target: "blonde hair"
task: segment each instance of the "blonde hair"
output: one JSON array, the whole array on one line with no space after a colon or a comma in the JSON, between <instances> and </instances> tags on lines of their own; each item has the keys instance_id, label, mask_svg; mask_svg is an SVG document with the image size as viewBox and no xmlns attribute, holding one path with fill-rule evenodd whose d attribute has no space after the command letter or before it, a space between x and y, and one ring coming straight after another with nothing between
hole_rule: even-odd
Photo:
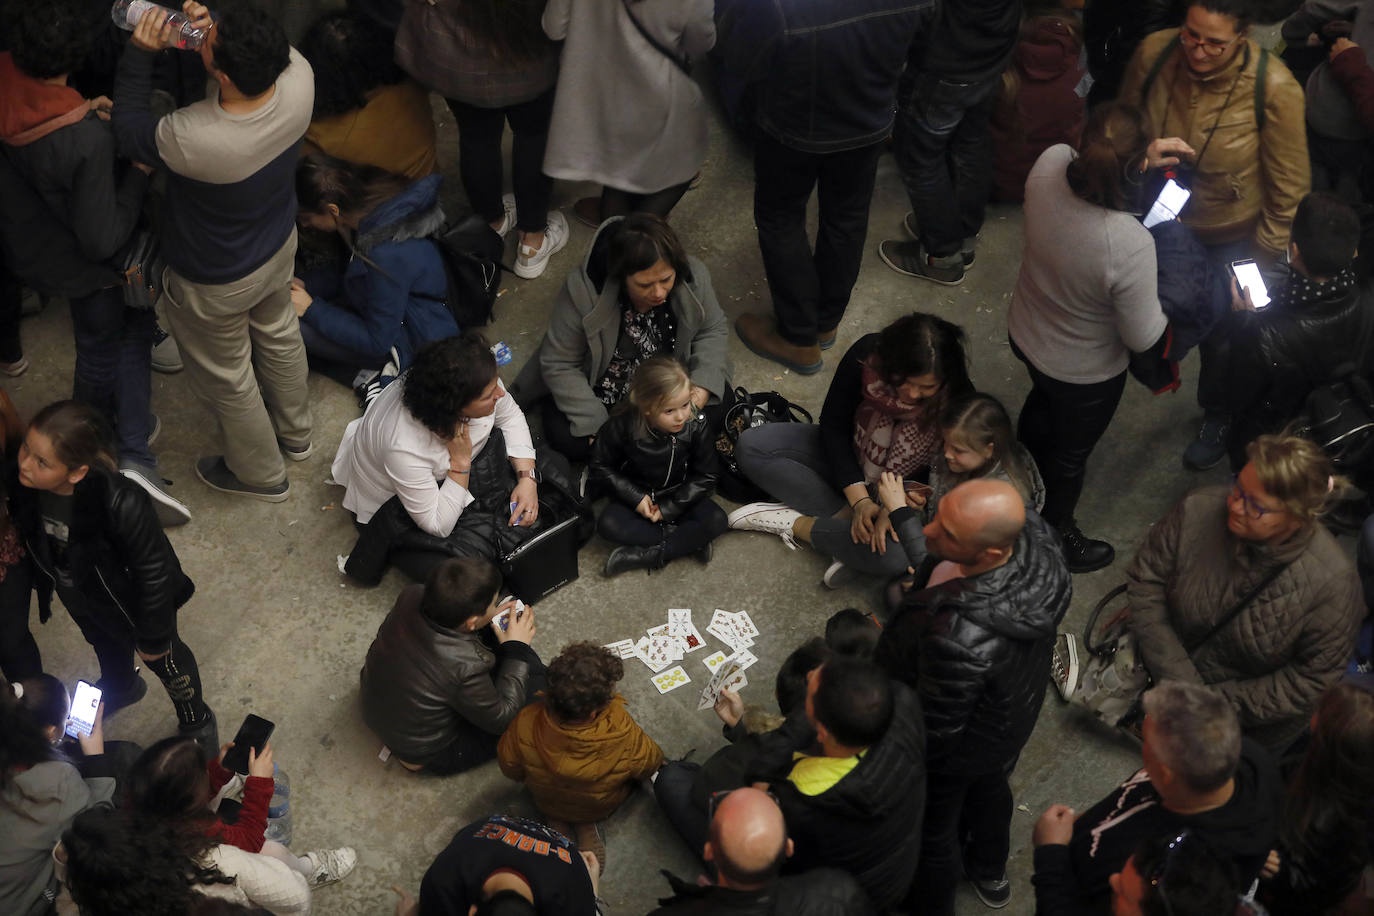
<instances>
[{"instance_id":1,"label":"blonde hair","mask_svg":"<svg viewBox=\"0 0 1374 916\"><path fill-rule=\"evenodd\" d=\"M648 430L648 417L663 409L669 399L686 387L690 387L691 381L686 368L675 357L657 356L646 360L637 367L630 381L626 399L635 411L639 420L638 435L646 435Z\"/></svg>"},{"instance_id":2,"label":"blonde hair","mask_svg":"<svg viewBox=\"0 0 1374 916\"><path fill-rule=\"evenodd\" d=\"M1246 447L1247 459L1254 467L1260 483L1266 492L1283 505L1287 512L1306 524L1316 520L1345 493L1349 486L1347 479L1335 473L1330 459L1320 447L1309 440L1295 435L1260 435Z\"/></svg>"}]
</instances>

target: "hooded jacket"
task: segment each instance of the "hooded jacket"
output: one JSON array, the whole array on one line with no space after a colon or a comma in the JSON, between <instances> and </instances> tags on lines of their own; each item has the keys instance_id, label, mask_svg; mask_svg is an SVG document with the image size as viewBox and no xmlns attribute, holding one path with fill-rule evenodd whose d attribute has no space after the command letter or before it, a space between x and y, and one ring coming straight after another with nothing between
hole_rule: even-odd
<instances>
[{"instance_id":1,"label":"hooded jacket","mask_svg":"<svg viewBox=\"0 0 1374 916\"><path fill-rule=\"evenodd\" d=\"M932 772L977 774L1002 770L1014 762L1034 728L1044 697L1053 644L1072 597L1071 580L1056 533L1038 514L1027 510L1025 525L1006 564L978 575L954 579L935 587L912 592L882 634L875 657L894 677L917 688L925 715L928 766Z\"/></svg>"},{"instance_id":2,"label":"hooded jacket","mask_svg":"<svg viewBox=\"0 0 1374 916\"><path fill-rule=\"evenodd\" d=\"M492 649L480 634L442 626L425 618L419 610L424 586L411 585L402 590L369 649L360 677L364 721L400 759L409 763L424 764L463 736L462 722L495 736L503 732L524 704L531 665L539 663L536 653L524 643L509 640Z\"/></svg>"},{"instance_id":3,"label":"hooded jacket","mask_svg":"<svg viewBox=\"0 0 1374 916\"><path fill-rule=\"evenodd\" d=\"M607 277L607 249L611 230L619 217L601 224L581 267L570 272L550 311L546 335L511 387L522 408L551 393L557 408L569 419L573 436L594 436L610 416L592 389L610 365L620 333L622 314L622 286ZM710 392L713 405L728 388L728 324L712 287L709 271L701 261L688 255L688 272L678 276L664 306L672 309L677 322L673 355L685 365L694 383Z\"/></svg>"},{"instance_id":4,"label":"hooded jacket","mask_svg":"<svg viewBox=\"0 0 1374 916\"><path fill-rule=\"evenodd\" d=\"M598 433L590 461L591 480L612 493L621 502L634 509L647 494L657 504L665 522L675 521L714 490L718 468L715 436L706 420L699 415L691 417L681 431L674 434L651 428L638 435L640 420L634 411L624 411L613 416Z\"/></svg>"},{"instance_id":5,"label":"hooded jacket","mask_svg":"<svg viewBox=\"0 0 1374 916\"><path fill-rule=\"evenodd\" d=\"M134 633L138 648L151 654L166 651L176 631L176 611L194 595L194 583L181 569L177 556L158 521L150 499L142 488L118 474L93 466L75 487L66 559L76 590L111 620L110 626ZM35 579L41 620L48 620L56 580L54 558L44 529L38 491L21 485L15 475L8 483L14 524L39 575Z\"/></svg>"},{"instance_id":6,"label":"hooded jacket","mask_svg":"<svg viewBox=\"0 0 1374 916\"><path fill-rule=\"evenodd\" d=\"M456 335L460 330L444 301L450 293L443 259L435 243L427 237L445 223L439 201L440 176L436 174L412 183L398 195L374 208L361 222L354 239L354 252L343 275L343 304L335 304L316 296L300 320L329 340L371 360L364 368L377 368L387 361L391 348L397 349L402 371L409 366L416 351L426 343Z\"/></svg>"},{"instance_id":7,"label":"hooded jacket","mask_svg":"<svg viewBox=\"0 0 1374 916\"><path fill-rule=\"evenodd\" d=\"M1273 751L1282 751L1303 730L1321 694L1339 679L1352 652L1358 627L1365 613L1360 584L1349 558L1326 528L1315 522L1278 545L1242 541L1227 528L1227 487L1215 486L1189 492L1161 521L1152 526L1127 571L1130 631L1137 637L1140 655L1155 681L1170 679L1208 685L1225 695L1237 709L1244 732ZM1233 620L1203 645L1194 645L1278 564L1286 567Z\"/></svg>"},{"instance_id":8,"label":"hooded jacket","mask_svg":"<svg viewBox=\"0 0 1374 916\"><path fill-rule=\"evenodd\" d=\"M48 84L20 72L9 52L0 53L0 233L11 269L29 286L48 296L83 297L123 280L107 262L128 240L137 225L149 177L137 169L117 165L114 137L109 124L99 119L75 88Z\"/></svg>"},{"instance_id":9,"label":"hooded jacket","mask_svg":"<svg viewBox=\"0 0 1374 916\"><path fill-rule=\"evenodd\" d=\"M1063 143L1077 148L1086 115L1084 100L1077 91L1085 72L1079 63L1082 44L1059 17L1046 16L1029 23L1015 47L1010 71L1018 86L1014 99L1000 99L991 121L992 142L995 153L993 168L994 191L1000 200L1022 201L1027 176L1040 154L1053 145Z\"/></svg>"},{"instance_id":10,"label":"hooded jacket","mask_svg":"<svg viewBox=\"0 0 1374 916\"><path fill-rule=\"evenodd\" d=\"M925 728L917 695L900 682L893 682L894 712L886 733L862 755L857 765L831 788L814 796L802 795L787 778L795 753L808 751L815 744L815 732L802 710L795 710L781 728L760 737L758 756L752 761L744 784L767 779L781 806L795 853L783 866L783 874L797 874L824 867L843 869L854 876L879 912L901 902L912 881L920 852L926 785Z\"/></svg>"},{"instance_id":11,"label":"hooded jacket","mask_svg":"<svg viewBox=\"0 0 1374 916\"><path fill-rule=\"evenodd\" d=\"M643 731L626 710L624 698L618 695L589 722L572 724L560 722L549 710L545 699L524 707L501 737L497 750L500 769L509 778L527 785L540 811L546 816L575 824L592 823L605 819L627 799L635 783L657 771L665 759L661 748Z\"/></svg>"},{"instance_id":12,"label":"hooded jacket","mask_svg":"<svg viewBox=\"0 0 1374 916\"><path fill-rule=\"evenodd\" d=\"M1192 76L1178 42L1179 29L1167 29L1148 36L1140 45L1127 68L1119 98L1144 109L1152 137L1182 137L1200 154L1189 182L1192 194L1181 218L1205 246L1251 240L1262 250L1276 256L1286 249L1297 205L1310 188L1310 168L1307 148L1302 88L1274 54L1268 57L1262 95L1265 115L1262 127L1256 120L1256 84L1260 46L1248 37L1225 68L1202 77ZM1168 55L1145 93L1145 78L1161 55Z\"/></svg>"}]
</instances>

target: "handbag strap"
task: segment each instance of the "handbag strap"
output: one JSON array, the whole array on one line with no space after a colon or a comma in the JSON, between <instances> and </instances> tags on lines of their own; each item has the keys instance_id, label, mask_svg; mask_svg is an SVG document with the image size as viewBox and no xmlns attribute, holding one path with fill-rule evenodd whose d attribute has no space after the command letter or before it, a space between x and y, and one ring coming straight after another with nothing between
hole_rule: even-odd
<instances>
[{"instance_id":1,"label":"handbag strap","mask_svg":"<svg viewBox=\"0 0 1374 916\"><path fill-rule=\"evenodd\" d=\"M686 75L691 77L691 67L689 61L680 57L665 46L651 34L634 14L631 8L631 0L623 0L623 6L628 17L639 33L653 48L666 57Z\"/></svg>"},{"instance_id":2,"label":"handbag strap","mask_svg":"<svg viewBox=\"0 0 1374 916\"><path fill-rule=\"evenodd\" d=\"M1192 646L1186 649L1190 656L1215 636L1230 623L1266 588L1272 583L1288 568L1288 564L1283 564L1275 568L1241 598L1239 602L1232 607L1203 637Z\"/></svg>"}]
</instances>

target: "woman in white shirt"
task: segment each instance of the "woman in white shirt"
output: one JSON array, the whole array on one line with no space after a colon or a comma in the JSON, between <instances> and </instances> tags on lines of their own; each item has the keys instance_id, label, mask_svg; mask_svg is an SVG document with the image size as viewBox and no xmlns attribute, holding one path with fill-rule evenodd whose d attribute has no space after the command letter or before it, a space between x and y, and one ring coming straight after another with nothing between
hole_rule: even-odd
<instances>
[{"instance_id":1,"label":"woman in white shirt","mask_svg":"<svg viewBox=\"0 0 1374 916\"><path fill-rule=\"evenodd\" d=\"M461 336L435 342L418 351L411 368L380 394L363 416L348 425L331 469L335 482L346 488L342 505L354 513L360 526L368 524L380 507L395 495L417 527L437 538L449 538L466 509L476 501L491 501L495 494L484 491L500 484L473 471L496 429L501 431L506 455L515 471L516 484L509 494L509 525L531 527L538 518L539 508L535 452L526 419L498 377L495 359L481 333L472 330Z\"/></svg>"}]
</instances>

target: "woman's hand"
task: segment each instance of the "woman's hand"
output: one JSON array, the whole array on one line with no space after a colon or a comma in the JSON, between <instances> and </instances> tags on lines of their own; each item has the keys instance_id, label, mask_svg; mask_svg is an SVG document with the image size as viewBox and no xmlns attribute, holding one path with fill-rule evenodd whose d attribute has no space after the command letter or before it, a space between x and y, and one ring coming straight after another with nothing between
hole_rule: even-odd
<instances>
[{"instance_id":1,"label":"woman's hand","mask_svg":"<svg viewBox=\"0 0 1374 916\"><path fill-rule=\"evenodd\" d=\"M737 692L722 688L714 705L714 711L724 724L731 727L736 726L742 718L744 711L743 701Z\"/></svg>"},{"instance_id":2,"label":"woman's hand","mask_svg":"<svg viewBox=\"0 0 1374 916\"><path fill-rule=\"evenodd\" d=\"M871 543L874 522L880 513L881 507L869 497L865 497L852 506L853 515L851 521L851 538L854 543Z\"/></svg>"},{"instance_id":3,"label":"woman's hand","mask_svg":"<svg viewBox=\"0 0 1374 916\"><path fill-rule=\"evenodd\" d=\"M533 526L538 516L539 508L537 486L533 478L525 477L520 479L510 495L510 501L513 505L508 525L526 527Z\"/></svg>"},{"instance_id":4,"label":"woman's hand","mask_svg":"<svg viewBox=\"0 0 1374 916\"><path fill-rule=\"evenodd\" d=\"M710 392L702 387L694 384L690 390L690 398L694 411L699 412L708 404L710 396Z\"/></svg>"},{"instance_id":5,"label":"woman's hand","mask_svg":"<svg viewBox=\"0 0 1374 916\"><path fill-rule=\"evenodd\" d=\"M97 708L90 734L77 739L84 756L96 756L104 753L103 725L103 717L105 706L103 700Z\"/></svg>"},{"instance_id":6,"label":"woman's hand","mask_svg":"<svg viewBox=\"0 0 1374 916\"><path fill-rule=\"evenodd\" d=\"M303 317L313 302L311 295L307 292L303 281L298 278L293 277L291 281L291 288L290 293L291 303L298 317Z\"/></svg>"},{"instance_id":7,"label":"woman's hand","mask_svg":"<svg viewBox=\"0 0 1374 916\"><path fill-rule=\"evenodd\" d=\"M110 121L110 113L113 107L113 101L108 97L103 95L88 100L88 104L91 111L95 112L99 120Z\"/></svg>"},{"instance_id":8,"label":"woman's hand","mask_svg":"<svg viewBox=\"0 0 1374 916\"><path fill-rule=\"evenodd\" d=\"M261 754L257 754L252 746L248 750L248 775L251 776L270 779L274 777L273 751L270 742L265 743Z\"/></svg>"},{"instance_id":9,"label":"woman's hand","mask_svg":"<svg viewBox=\"0 0 1374 916\"><path fill-rule=\"evenodd\" d=\"M662 517L661 512L656 504L652 502L650 497L647 493L636 506L636 512L646 519L652 522L662 522Z\"/></svg>"},{"instance_id":10,"label":"woman's hand","mask_svg":"<svg viewBox=\"0 0 1374 916\"><path fill-rule=\"evenodd\" d=\"M1151 142L1147 148L1147 168L1152 169L1177 165L1183 159L1192 159L1196 155L1195 151L1186 141L1179 137L1158 138Z\"/></svg>"},{"instance_id":11,"label":"woman's hand","mask_svg":"<svg viewBox=\"0 0 1374 916\"><path fill-rule=\"evenodd\" d=\"M893 512L907 504L906 495L902 478L893 472L884 471L881 475L877 487L879 501L887 512Z\"/></svg>"},{"instance_id":12,"label":"woman's hand","mask_svg":"<svg viewBox=\"0 0 1374 916\"><path fill-rule=\"evenodd\" d=\"M889 535L894 541L896 536L887 510L883 508L873 526L873 532L870 539L869 544L872 551L881 555L885 554Z\"/></svg>"}]
</instances>

